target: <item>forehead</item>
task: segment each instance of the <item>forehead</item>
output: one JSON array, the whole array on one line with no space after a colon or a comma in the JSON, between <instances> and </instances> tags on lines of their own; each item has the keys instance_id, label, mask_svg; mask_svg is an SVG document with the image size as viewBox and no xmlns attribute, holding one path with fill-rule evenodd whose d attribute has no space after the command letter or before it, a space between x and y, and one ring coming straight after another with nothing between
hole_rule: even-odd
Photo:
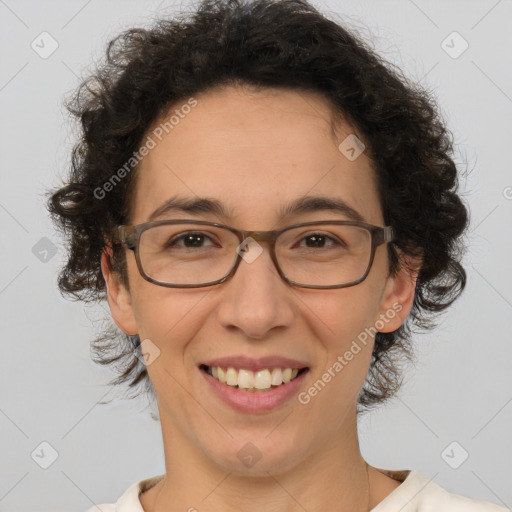
<instances>
[{"instance_id":1,"label":"forehead","mask_svg":"<svg viewBox=\"0 0 512 512\"><path fill-rule=\"evenodd\" d=\"M176 104L149 129L143 141L152 140L152 146L137 168L131 211L133 224L147 221L153 212L171 197L195 199L206 196L223 204L226 218L216 219L248 229L263 229L276 222L289 205L301 197L309 195L341 200L359 213L366 221L381 224L382 218L374 171L371 162L364 152L354 160L338 147L346 138L351 143L356 132L348 123L339 120L333 132L333 110L328 100L319 94L288 89L254 89L224 86Z\"/></svg>"}]
</instances>

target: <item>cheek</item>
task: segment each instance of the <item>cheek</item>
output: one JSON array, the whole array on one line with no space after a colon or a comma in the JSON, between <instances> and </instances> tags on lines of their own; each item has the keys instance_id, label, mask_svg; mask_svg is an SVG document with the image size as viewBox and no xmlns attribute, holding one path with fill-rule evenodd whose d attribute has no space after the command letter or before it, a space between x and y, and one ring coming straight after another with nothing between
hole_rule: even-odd
<instances>
[{"instance_id":1,"label":"cheek","mask_svg":"<svg viewBox=\"0 0 512 512\"><path fill-rule=\"evenodd\" d=\"M182 361L183 357L179 355L187 343L203 325L205 312L204 301L210 290L205 289L176 289L159 286L142 279L134 262L130 262L128 266L133 313L141 342L148 339L157 346L161 354L170 361Z\"/></svg>"},{"instance_id":2,"label":"cheek","mask_svg":"<svg viewBox=\"0 0 512 512\"><path fill-rule=\"evenodd\" d=\"M134 309L147 371L149 379L158 397L168 403L167 409L175 411L185 411L189 406L190 396L183 391L182 383L187 382L195 369L195 364L191 358L192 352L189 347L205 323L206 308L205 291L187 291L168 289L148 283L148 288L144 285L139 289L134 302ZM181 421L177 416L174 421Z\"/></svg>"},{"instance_id":3,"label":"cheek","mask_svg":"<svg viewBox=\"0 0 512 512\"><path fill-rule=\"evenodd\" d=\"M319 295L310 295L308 300L304 300L309 325L319 343L317 353L319 365L315 370L315 389L309 389L313 395L328 387L327 393L322 393L323 398L318 403L327 401L340 412L344 410L343 405L356 399L364 382L370 365L376 329L375 325L378 318L380 288L370 281L365 281L360 285Z\"/></svg>"},{"instance_id":4,"label":"cheek","mask_svg":"<svg viewBox=\"0 0 512 512\"><path fill-rule=\"evenodd\" d=\"M315 418L328 416L331 420L322 426L324 438L335 434L343 425L347 414L356 406L357 399L364 384L369 369L374 342L372 333L364 330L371 322L367 307L363 307L366 297L361 294L349 294L347 288L344 294L340 294L340 301L323 301L320 309L322 322L316 321L316 325L323 325L322 334L317 345L318 365L313 369L307 386L297 397L299 403L304 406L302 420L304 429L314 431L319 428ZM341 300L349 297L353 300Z\"/></svg>"},{"instance_id":5,"label":"cheek","mask_svg":"<svg viewBox=\"0 0 512 512\"><path fill-rule=\"evenodd\" d=\"M315 330L316 337L322 341L328 352L344 350L355 339L362 333L367 332L375 323L378 318L380 289L365 281L359 285L339 290L331 290L325 293L310 296L303 299L305 305L304 314L308 316L310 327Z\"/></svg>"},{"instance_id":6,"label":"cheek","mask_svg":"<svg viewBox=\"0 0 512 512\"><path fill-rule=\"evenodd\" d=\"M361 300L352 300L338 315L337 329L339 334L329 348L328 366L339 372L343 372L346 378L357 387L358 383L364 381L370 361L374 343L374 328L375 320L374 309L369 307L368 301L363 297L357 297Z\"/></svg>"},{"instance_id":7,"label":"cheek","mask_svg":"<svg viewBox=\"0 0 512 512\"><path fill-rule=\"evenodd\" d=\"M208 291L168 289L148 283L148 286L142 285L133 295L133 308L140 335L152 339L157 343L168 343L171 339L178 340L183 338L185 333L190 334L200 329L202 322L201 308L199 305L207 295Z\"/></svg>"}]
</instances>

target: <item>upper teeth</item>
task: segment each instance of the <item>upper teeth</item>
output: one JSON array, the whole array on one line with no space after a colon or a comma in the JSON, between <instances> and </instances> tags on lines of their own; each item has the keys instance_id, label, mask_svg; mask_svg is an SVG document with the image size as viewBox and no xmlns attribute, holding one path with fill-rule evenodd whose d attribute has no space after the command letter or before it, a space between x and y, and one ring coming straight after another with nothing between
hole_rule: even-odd
<instances>
[{"instance_id":1,"label":"upper teeth","mask_svg":"<svg viewBox=\"0 0 512 512\"><path fill-rule=\"evenodd\" d=\"M276 386L288 382L297 376L299 368L284 368L264 369L254 372L250 370L242 369L238 370L232 367L228 367L226 371L221 367L217 366L209 367L211 371L212 376L221 382L231 386L242 388L270 389L272 385Z\"/></svg>"}]
</instances>

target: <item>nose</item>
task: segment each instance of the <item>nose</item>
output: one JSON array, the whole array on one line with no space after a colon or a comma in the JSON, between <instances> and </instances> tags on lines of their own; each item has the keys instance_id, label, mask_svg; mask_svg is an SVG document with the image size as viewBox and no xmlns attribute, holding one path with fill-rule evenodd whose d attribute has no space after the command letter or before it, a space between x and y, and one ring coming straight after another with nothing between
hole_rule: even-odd
<instances>
[{"instance_id":1,"label":"nose","mask_svg":"<svg viewBox=\"0 0 512 512\"><path fill-rule=\"evenodd\" d=\"M240 330L247 337L255 339L262 339L268 336L273 329L284 328L291 325L295 316L295 309L293 305L293 292L290 287L280 276L271 258L267 243L260 244L253 242L248 245L246 250L241 253L242 258L236 272L229 280L222 284L223 297L219 306L217 317L222 326L231 330Z\"/></svg>"}]
</instances>

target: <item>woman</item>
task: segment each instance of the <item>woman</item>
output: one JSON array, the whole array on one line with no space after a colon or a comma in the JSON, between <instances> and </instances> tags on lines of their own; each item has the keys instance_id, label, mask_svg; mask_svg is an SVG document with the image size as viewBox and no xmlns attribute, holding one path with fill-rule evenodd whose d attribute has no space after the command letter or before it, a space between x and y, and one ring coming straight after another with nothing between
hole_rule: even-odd
<instances>
[{"instance_id":1,"label":"woman","mask_svg":"<svg viewBox=\"0 0 512 512\"><path fill-rule=\"evenodd\" d=\"M408 82L353 35L302 0L260 1L204 1L193 16L158 21L151 29L130 29L109 44L107 63L79 89L70 108L82 121L83 135L73 154L73 168L67 184L53 194L49 207L55 219L70 235L69 258L59 280L61 290L84 299L106 299L125 346L125 354L110 357L108 332L94 345L102 363L125 362L117 383L144 384L157 400L165 449L166 474L134 483L115 504L100 504L99 509L123 512L266 510L406 511L505 510L496 505L450 493L413 470L393 471L370 466L359 453L357 415L393 397L400 385L399 361L409 356L410 326L428 327L433 315L447 308L465 288L465 273L460 263L461 236L467 226L467 212L457 193L457 176L449 134L426 93Z\"/></svg>"}]
</instances>

